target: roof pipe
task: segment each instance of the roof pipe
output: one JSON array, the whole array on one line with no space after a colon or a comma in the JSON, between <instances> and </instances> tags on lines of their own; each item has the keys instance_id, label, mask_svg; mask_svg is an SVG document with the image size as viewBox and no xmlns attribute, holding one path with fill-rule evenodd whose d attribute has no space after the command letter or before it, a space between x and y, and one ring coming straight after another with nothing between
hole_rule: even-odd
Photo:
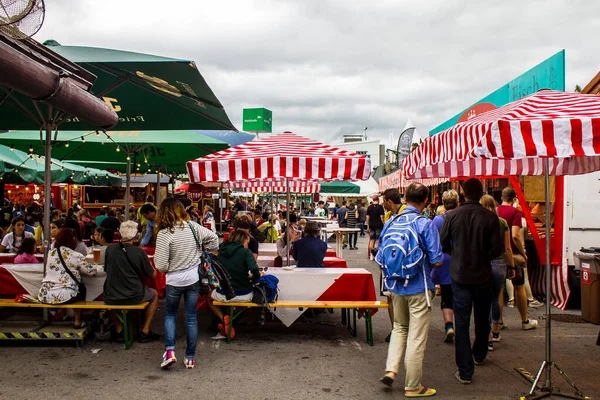
<instances>
[{"instance_id":1,"label":"roof pipe","mask_svg":"<svg viewBox=\"0 0 600 400\"><path fill-rule=\"evenodd\" d=\"M49 68L17 51L5 43L0 42L0 84L19 92L34 100L43 102L69 115L75 116L84 121L102 129L110 129L118 123L118 116L107 104L75 84L69 78L69 73L65 71L58 72Z\"/></svg>"}]
</instances>

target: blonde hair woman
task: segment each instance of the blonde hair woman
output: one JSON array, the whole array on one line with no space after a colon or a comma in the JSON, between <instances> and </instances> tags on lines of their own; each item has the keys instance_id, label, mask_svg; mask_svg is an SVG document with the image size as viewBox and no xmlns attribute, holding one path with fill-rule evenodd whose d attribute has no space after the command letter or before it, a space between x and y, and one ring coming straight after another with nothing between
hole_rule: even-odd
<instances>
[{"instance_id":1,"label":"blonde hair woman","mask_svg":"<svg viewBox=\"0 0 600 400\"><path fill-rule=\"evenodd\" d=\"M499 257L491 261L492 268L493 288L494 289L490 316L492 326L492 330L490 334L490 340L488 344L488 350L493 350L493 342L500 342L500 332L502 316L503 294L503 289L507 276L507 270L509 271L509 279L513 276L515 272L511 242L510 232L508 224L503 218L498 217L500 221L500 227L505 249L504 253ZM489 210L497 214L497 205L495 199L489 195L484 195L480 200L480 204Z\"/></svg>"},{"instance_id":2,"label":"blonde hair woman","mask_svg":"<svg viewBox=\"0 0 600 400\"><path fill-rule=\"evenodd\" d=\"M167 368L177 361L175 354L176 318L181 298L184 297L185 319L187 342L184 363L186 368L194 368L195 364L194 358L196 349L197 329L196 306L200 288L198 268L203 250L211 252L216 251L218 247L218 237L211 231L190 220L190 218L181 202L173 197L163 201L158 211L156 219L157 241L156 239L155 265L158 270L166 274L165 319L165 351L160 368Z\"/></svg>"}]
</instances>

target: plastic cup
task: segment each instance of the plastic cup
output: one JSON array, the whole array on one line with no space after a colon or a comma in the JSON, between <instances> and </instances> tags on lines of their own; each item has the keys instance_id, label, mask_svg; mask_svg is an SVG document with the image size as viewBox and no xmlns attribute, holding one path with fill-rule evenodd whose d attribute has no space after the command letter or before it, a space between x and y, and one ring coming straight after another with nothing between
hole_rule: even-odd
<instances>
[{"instance_id":1,"label":"plastic cup","mask_svg":"<svg viewBox=\"0 0 600 400\"><path fill-rule=\"evenodd\" d=\"M94 248L93 251L93 263L96 264L100 264L101 258L101 249L98 249Z\"/></svg>"}]
</instances>

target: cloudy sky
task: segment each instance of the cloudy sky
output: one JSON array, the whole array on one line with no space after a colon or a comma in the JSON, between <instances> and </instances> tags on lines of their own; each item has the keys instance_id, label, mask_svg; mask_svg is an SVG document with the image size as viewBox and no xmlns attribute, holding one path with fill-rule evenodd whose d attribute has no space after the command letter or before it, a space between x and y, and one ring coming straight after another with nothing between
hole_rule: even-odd
<instances>
[{"instance_id":1,"label":"cloudy sky","mask_svg":"<svg viewBox=\"0 0 600 400\"><path fill-rule=\"evenodd\" d=\"M389 133L402 131L409 117L422 135L561 49L566 49L566 81L568 90L588 82L600 69L597 34L600 24L600 2L581 0L472 0L434 0L424 1L382 0L368 1L346 0L224 0L217 2L190 0L153 1L147 0L47 0L46 24L35 37L38 41L54 39L64 45L80 45L113 48L193 60L224 106L234 124L241 130L242 108L265 107L273 110L274 132L291 131L332 143L338 142L344 133L361 133L366 125L370 136L387 140Z\"/></svg>"}]
</instances>

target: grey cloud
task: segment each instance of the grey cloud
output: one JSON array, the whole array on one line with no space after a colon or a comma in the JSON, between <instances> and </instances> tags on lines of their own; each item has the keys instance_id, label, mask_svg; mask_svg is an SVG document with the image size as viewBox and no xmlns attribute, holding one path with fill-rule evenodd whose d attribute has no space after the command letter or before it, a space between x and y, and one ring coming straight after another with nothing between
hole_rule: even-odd
<instances>
[{"instance_id":1,"label":"grey cloud","mask_svg":"<svg viewBox=\"0 0 600 400\"><path fill-rule=\"evenodd\" d=\"M483 1L464 1L434 0L425 2L384 0L366 2L337 0L301 1L226 1L222 2L172 1L166 8L164 2L134 0L124 1L63 0L48 2L46 23L36 40L53 38L64 44L108 47L194 60L237 126L241 128L241 110L245 107L265 106L274 112L274 131L290 130L316 138L334 140L344 133L361 132L364 126L369 126L369 136L386 140L389 133L402 131L408 117L415 123L422 135L502 85L563 48L567 51L567 89L586 83L595 75L600 64L595 58L597 45L594 33L600 24L600 4L581 0Z\"/></svg>"}]
</instances>

